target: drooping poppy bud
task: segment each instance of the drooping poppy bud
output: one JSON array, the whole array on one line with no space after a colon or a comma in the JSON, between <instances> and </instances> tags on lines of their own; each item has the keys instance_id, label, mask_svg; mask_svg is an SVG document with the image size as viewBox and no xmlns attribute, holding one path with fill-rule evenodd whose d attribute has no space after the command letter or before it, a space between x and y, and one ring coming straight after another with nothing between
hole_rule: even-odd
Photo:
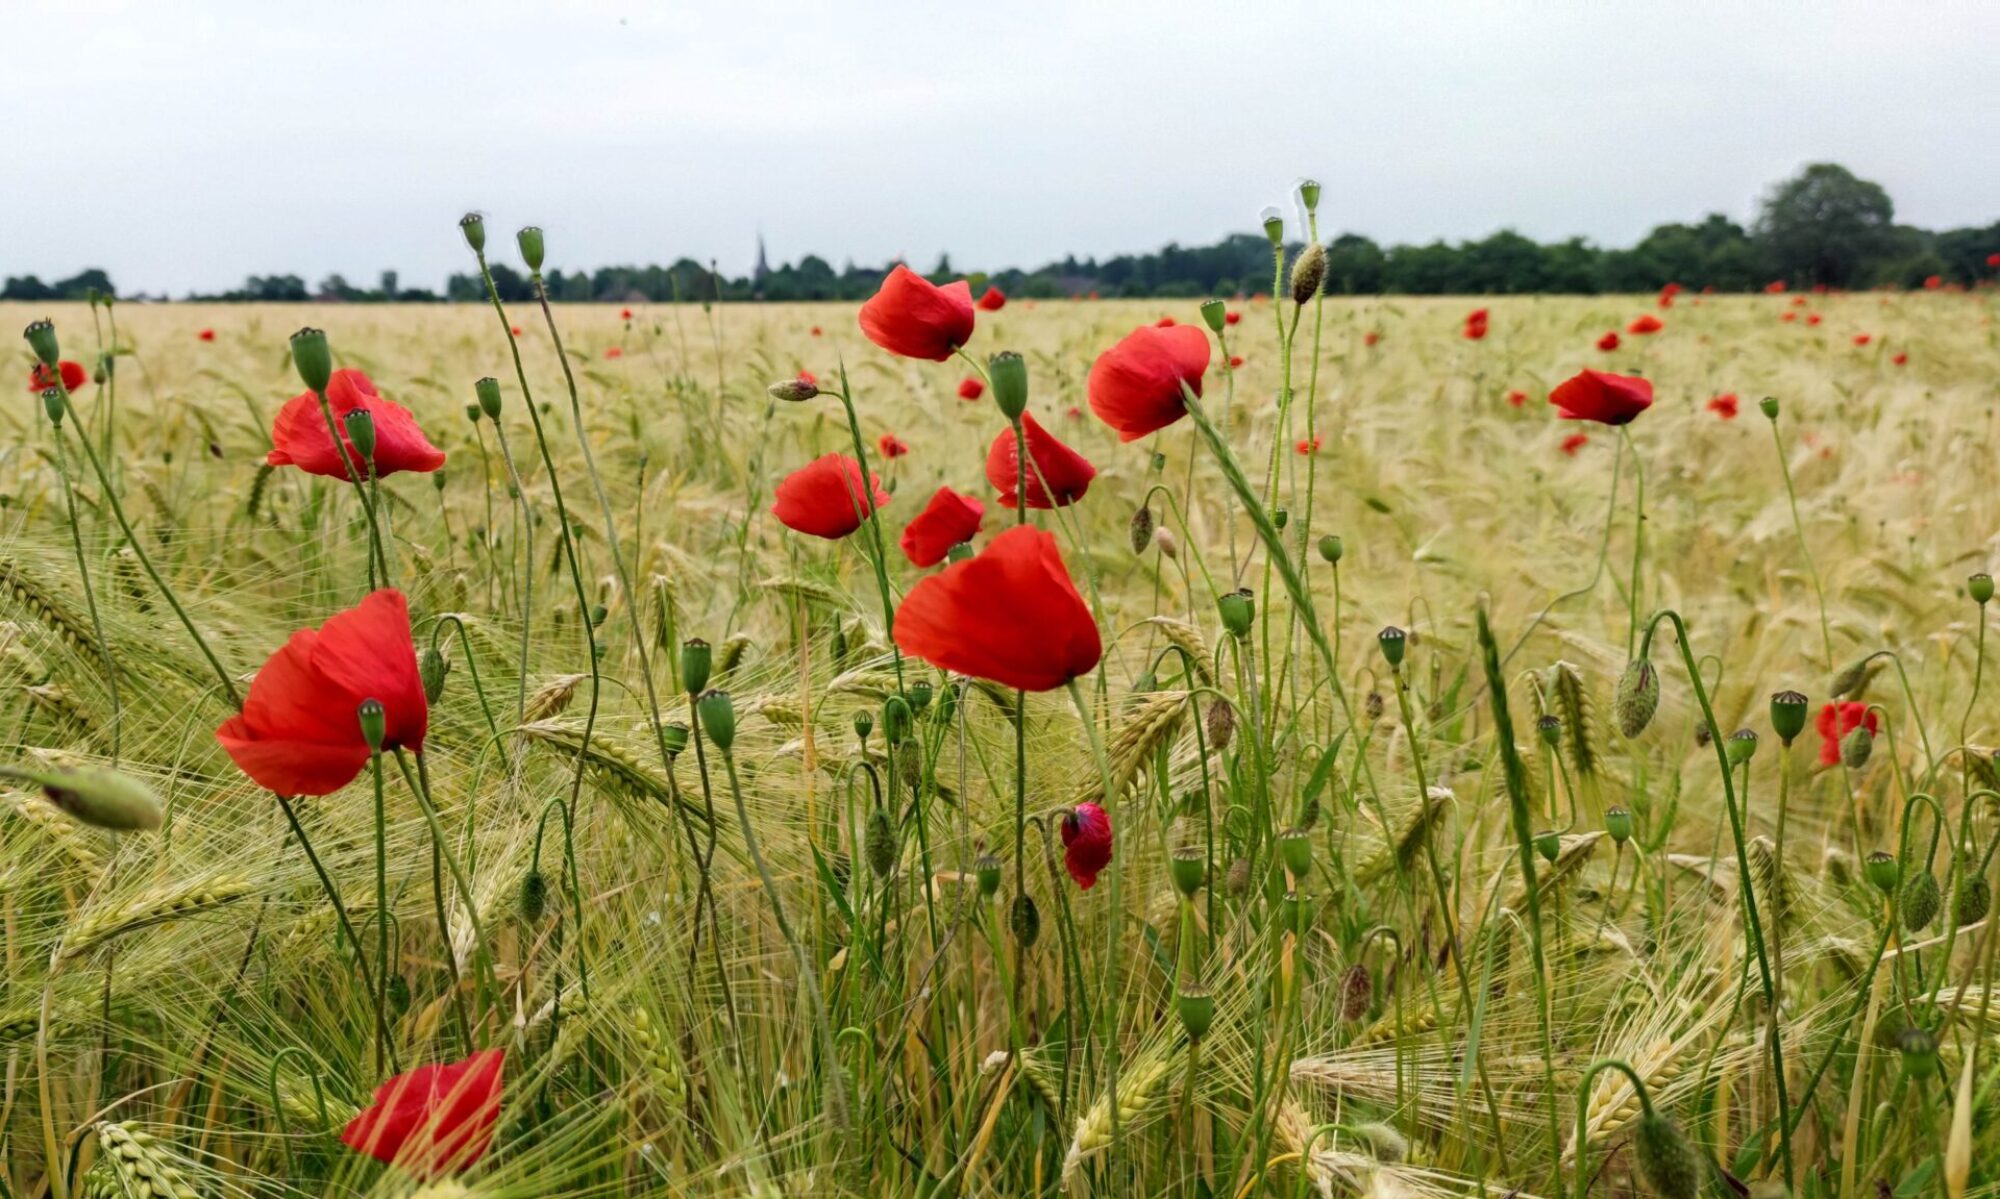
<instances>
[{"instance_id":1,"label":"drooping poppy bud","mask_svg":"<svg viewBox=\"0 0 2000 1199\"><path fill-rule=\"evenodd\" d=\"M885 742L892 747L899 746L908 738L912 723L912 713L909 703L900 695L891 695L884 702L881 726Z\"/></svg>"},{"instance_id":2,"label":"drooping poppy bud","mask_svg":"<svg viewBox=\"0 0 2000 1199\"><path fill-rule=\"evenodd\" d=\"M822 394L815 381L802 377L795 377L771 384L767 389L768 394L774 399L787 402L806 402Z\"/></svg>"},{"instance_id":3,"label":"drooping poppy bud","mask_svg":"<svg viewBox=\"0 0 2000 1199\"><path fill-rule=\"evenodd\" d=\"M422 651L419 657L419 675L427 702L434 705L441 699L450 663L434 645Z\"/></svg>"},{"instance_id":4,"label":"drooping poppy bud","mask_svg":"<svg viewBox=\"0 0 2000 1199\"><path fill-rule=\"evenodd\" d=\"M1930 926L1941 908L1941 889L1935 875L1927 868L1922 868L1908 876L1902 886L1899 902L1900 915L1906 928L1914 932Z\"/></svg>"},{"instance_id":5,"label":"drooping poppy bud","mask_svg":"<svg viewBox=\"0 0 2000 1199\"><path fill-rule=\"evenodd\" d=\"M1626 738L1637 738L1650 723L1658 708L1661 694L1658 674L1649 659L1641 657L1633 660L1621 675L1614 693L1612 708L1613 719Z\"/></svg>"},{"instance_id":6,"label":"drooping poppy bud","mask_svg":"<svg viewBox=\"0 0 2000 1199\"><path fill-rule=\"evenodd\" d=\"M1841 762L1848 770L1859 770L1865 767L1871 755L1874 734L1867 723L1857 723L1843 738L1840 747Z\"/></svg>"},{"instance_id":7,"label":"drooping poppy bud","mask_svg":"<svg viewBox=\"0 0 2000 1199\"><path fill-rule=\"evenodd\" d=\"M1327 272L1327 260L1324 246L1315 242L1306 247L1294 262L1290 281L1292 298L1295 304L1303 305L1318 294Z\"/></svg>"},{"instance_id":8,"label":"drooping poppy bud","mask_svg":"<svg viewBox=\"0 0 2000 1199\"><path fill-rule=\"evenodd\" d=\"M1128 526L1129 542L1134 555L1142 555L1151 544L1155 523L1154 515L1149 506L1143 505L1134 510Z\"/></svg>"},{"instance_id":9,"label":"drooping poppy bud","mask_svg":"<svg viewBox=\"0 0 2000 1199\"><path fill-rule=\"evenodd\" d=\"M1648 1107L1642 1111L1633 1131L1632 1144L1633 1161L1639 1173L1659 1199L1697 1199L1705 1172L1700 1152L1676 1122Z\"/></svg>"},{"instance_id":10,"label":"drooping poppy bud","mask_svg":"<svg viewBox=\"0 0 2000 1199\"><path fill-rule=\"evenodd\" d=\"M119 831L155 830L162 826L163 808L152 791L137 779L121 772L99 767L84 766L69 768L9 768L4 774L36 784L50 803L77 820L97 828Z\"/></svg>"},{"instance_id":11,"label":"drooping poppy bud","mask_svg":"<svg viewBox=\"0 0 2000 1199\"><path fill-rule=\"evenodd\" d=\"M1009 927L1011 934L1024 950L1031 950L1038 940L1041 922L1038 909L1031 895L1024 893L1016 896L1010 908Z\"/></svg>"},{"instance_id":12,"label":"drooping poppy bud","mask_svg":"<svg viewBox=\"0 0 2000 1199\"><path fill-rule=\"evenodd\" d=\"M547 877L538 869L530 869L522 877L517 897L517 910L524 923L538 924L546 913L548 894Z\"/></svg>"},{"instance_id":13,"label":"drooping poppy bud","mask_svg":"<svg viewBox=\"0 0 2000 1199\"><path fill-rule=\"evenodd\" d=\"M878 805L871 810L864 829L864 852L871 870L878 879L886 879L894 871L899 855L898 837L894 819L887 809Z\"/></svg>"}]
</instances>

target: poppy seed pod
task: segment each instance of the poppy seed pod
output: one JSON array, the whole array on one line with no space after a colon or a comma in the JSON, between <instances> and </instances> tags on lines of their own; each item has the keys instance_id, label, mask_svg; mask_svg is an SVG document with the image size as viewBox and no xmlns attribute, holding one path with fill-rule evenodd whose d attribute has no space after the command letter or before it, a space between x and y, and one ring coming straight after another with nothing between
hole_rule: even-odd
<instances>
[{"instance_id":1,"label":"poppy seed pod","mask_svg":"<svg viewBox=\"0 0 2000 1199\"><path fill-rule=\"evenodd\" d=\"M1129 524L1129 536L1132 552L1136 555L1142 555L1152 542L1152 537L1155 526L1154 514L1149 506L1142 505L1134 511Z\"/></svg>"},{"instance_id":2,"label":"poppy seed pod","mask_svg":"<svg viewBox=\"0 0 2000 1199\"><path fill-rule=\"evenodd\" d=\"M822 393L814 382L801 377L797 377L770 384L766 391L773 399L794 403L810 401Z\"/></svg>"},{"instance_id":3,"label":"poppy seed pod","mask_svg":"<svg viewBox=\"0 0 2000 1199\"><path fill-rule=\"evenodd\" d=\"M290 336L289 344L294 366L307 388L316 393L324 393L331 380L333 369L331 353L324 331L306 326Z\"/></svg>"},{"instance_id":4,"label":"poppy seed pod","mask_svg":"<svg viewBox=\"0 0 2000 1199\"><path fill-rule=\"evenodd\" d=\"M977 882L982 897L991 898L997 891L1001 881L1001 861L991 853L980 856L975 862L974 869Z\"/></svg>"},{"instance_id":5,"label":"poppy seed pod","mask_svg":"<svg viewBox=\"0 0 2000 1199\"><path fill-rule=\"evenodd\" d=\"M1317 543L1319 555L1330 565L1337 565L1344 555L1344 546L1342 540L1338 535L1329 534L1321 537Z\"/></svg>"},{"instance_id":6,"label":"poppy seed pod","mask_svg":"<svg viewBox=\"0 0 2000 1199\"><path fill-rule=\"evenodd\" d=\"M1744 728L1732 733L1726 741L1724 746L1727 759L1731 765L1741 765L1750 761L1754 756L1758 742L1757 734L1752 729Z\"/></svg>"},{"instance_id":7,"label":"poppy seed pod","mask_svg":"<svg viewBox=\"0 0 2000 1199\"><path fill-rule=\"evenodd\" d=\"M1279 906L1279 916L1280 928L1298 933L1304 933L1308 926L1310 910L1308 903L1308 897L1296 891L1287 891L1281 900Z\"/></svg>"},{"instance_id":8,"label":"poppy seed pod","mask_svg":"<svg viewBox=\"0 0 2000 1199\"><path fill-rule=\"evenodd\" d=\"M546 876L538 868L527 871L522 877L517 896L517 911L523 921L529 924L538 924L546 913L548 890Z\"/></svg>"},{"instance_id":9,"label":"poppy seed pod","mask_svg":"<svg viewBox=\"0 0 2000 1199\"><path fill-rule=\"evenodd\" d=\"M52 372L58 370L60 359L59 342L52 321L45 319L30 322L26 327L23 336L42 365Z\"/></svg>"},{"instance_id":10,"label":"poppy seed pod","mask_svg":"<svg viewBox=\"0 0 2000 1199\"><path fill-rule=\"evenodd\" d=\"M1901 1057L1904 1073L1911 1078L1920 1078L1933 1071L1938 1047L1936 1035L1921 1027L1909 1024L1898 1031L1895 1038L1895 1045Z\"/></svg>"},{"instance_id":11,"label":"poppy seed pod","mask_svg":"<svg viewBox=\"0 0 2000 1199\"><path fill-rule=\"evenodd\" d=\"M1870 852L1865 862L1864 873L1869 882L1885 895L1893 894L1900 880L1900 864L1894 855L1882 850Z\"/></svg>"},{"instance_id":12,"label":"poppy seed pod","mask_svg":"<svg viewBox=\"0 0 2000 1199\"><path fill-rule=\"evenodd\" d=\"M864 711L856 713L853 719L853 727L859 741L865 742L873 730L874 720L871 713Z\"/></svg>"},{"instance_id":13,"label":"poppy seed pod","mask_svg":"<svg viewBox=\"0 0 2000 1199\"><path fill-rule=\"evenodd\" d=\"M468 420L476 425L481 420L481 408L476 402L465 405L465 412Z\"/></svg>"},{"instance_id":14,"label":"poppy seed pod","mask_svg":"<svg viewBox=\"0 0 2000 1199\"><path fill-rule=\"evenodd\" d=\"M517 233L517 245L525 263L532 274L539 274L544 260L545 246L543 231L537 226L526 226Z\"/></svg>"},{"instance_id":15,"label":"poppy seed pod","mask_svg":"<svg viewBox=\"0 0 2000 1199\"><path fill-rule=\"evenodd\" d=\"M1378 645L1383 656L1393 672L1399 670L1405 656L1408 640L1408 636L1405 631L1395 626L1386 626L1378 634Z\"/></svg>"},{"instance_id":16,"label":"poppy seed pod","mask_svg":"<svg viewBox=\"0 0 2000 1199\"><path fill-rule=\"evenodd\" d=\"M1612 838L1615 844L1622 845L1629 840L1634 831L1634 823L1631 811L1621 806L1614 806L1606 809L1604 820L1606 833Z\"/></svg>"},{"instance_id":17,"label":"poppy seed pod","mask_svg":"<svg viewBox=\"0 0 2000 1199\"><path fill-rule=\"evenodd\" d=\"M1340 1018L1350 1023L1358 1022L1366 1017L1372 1004L1374 988L1372 976L1364 964L1356 962L1343 972L1340 983Z\"/></svg>"},{"instance_id":18,"label":"poppy seed pod","mask_svg":"<svg viewBox=\"0 0 2000 1199\"><path fill-rule=\"evenodd\" d=\"M355 453L358 465L372 466L375 457L376 433L373 414L364 408L357 408L347 413L343 418L342 423L347 437Z\"/></svg>"},{"instance_id":19,"label":"poppy seed pod","mask_svg":"<svg viewBox=\"0 0 2000 1199\"><path fill-rule=\"evenodd\" d=\"M1303 305L1318 294L1326 276L1327 260L1324 246L1315 242L1306 247L1294 262L1291 275L1291 294L1295 304Z\"/></svg>"},{"instance_id":20,"label":"poppy seed pod","mask_svg":"<svg viewBox=\"0 0 2000 1199\"><path fill-rule=\"evenodd\" d=\"M1866 766L1872 751L1873 734L1865 721L1854 727L1842 740L1840 746L1841 761L1848 770L1860 770Z\"/></svg>"},{"instance_id":21,"label":"poppy seed pod","mask_svg":"<svg viewBox=\"0 0 2000 1199\"><path fill-rule=\"evenodd\" d=\"M475 382L475 393L479 409L488 417L497 421L502 409L502 399L500 386L496 378L484 377Z\"/></svg>"},{"instance_id":22,"label":"poppy seed pod","mask_svg":"<svg viewBox=\"0 0 2000 1199\"><path fill-rule=\"evenodd\" d=\"M1635 1126L1631 1143L1634 1165L1658 1199L1697 1199L1704 1172L1701 1154L1677 1123L1656 1111L1648 1109L1642 1112Z\"/></svg>"},{"instance_id":23,"label":"poppy seed pod","mask_svg":"<svg viewBox=\"0 0 2000 1199\"><path fill-rule=\"evenodd\" d=\"M459 221L461 231L468 246L477 254L483 253L485 246L485 231L482 213L468 212Z\"/></svg>"},{"instance_id":24,"label":"poppy seed pod","mask_svg":"<svg viewBox=\"0 0 2000 1199\"><path fill-rule=\"evenodd\" d=\"M866 823L864 837L864 852L871 871L880 879L885 879L894 871L899 855L898 839L893 819L888 809L878 806L872 809Z\"/></svg>"},{"instance_id":25,"label":"poppy seed pod","mask_svg":"<svg viewBox=\"0 0 2000 1199\"><path fill-rule=\"evenodd\" d=\"M97 767L80 767L65 769L43 769L13 768L6 773L38 785L49 802L80 822L99 828L117 831L155 830L161 826L163 816L161 803L145 785L125 773Z\"/></svg>"},{"instance_id":26,"label":"poppy seed pod","mask_svg":"<svg viewBox=\"0 0 2000 1199\"><path fill-rule=\"evenodd\" d=\"M1622 674L1615 689L1612 706L1614 721L1626 738L1637 738L1650 723L1657 711L1660 700L1660 686L1657 673L1649 659L1642 657L1633 660Z\"/></svg>"},{"instance_id":27,"label":"poppy seed pod","mask_svg":"<svg viewBox=\"0 0 2000 1199\"><path fill-rule=\"evenodd\" d=\"M1562 725L1559 717L1552 715L1543 715L1536 721L1536 728L1541 741L1551 749L1560 745Z\"/></svg>"},{"instance_id":28,"label":"poppy seed pod","mask_svg":"<svg viewBox=\"0 0 2000 1199\"><path fill-rule=\"evenodd\" d=\"M1994 597L1994 582L1990 574L1982 572L1972 575L1968 580L1968 593L1975 603L1983 606Z\"/></svg>"},{"instance_id":29,"label":"poppy seed pod","mask_svg":"<svg viewBox=\"0 0 2000 1199\"><path fill-rule=\"evenodd\" d=\"M1773 694L1770 702L1771 724L1784 745L1788 746L1804 731L1810 702L1805 695L1796 691L1786 690Z\"/></svg>"},{"instance_id":30,"label":"poppy seed pod","mask_svg":"<svg viewBox=\"0 0 2000 1199\"><path fill-rule=\"evenodd\" d=\"M1312 844L1309 836L1303 829L1293 828L1281 834L1278 844L1280 856L1287 871L1296 879L1306 879L1310 873L1312 861Z\"/></svg>"},{"instance_id":31,"label":"poppy seed pod","mask_svg":"<svg viewBox=\"0 0 2000 1199\"><path fill-rule=\"evenodd\" d=\"M1775 421L1779 414L1779 401L1774 397L1766 396L1759 400L1759 409L1768 419Z\"/></svg>"},{"instance_id":32,"label":"poppy seed pod","mask_svg":"<svg viewBox=\"0 0 2000 1199\"><path fill-rule=\"evenodd\" d=\"M665 724L661 729L661 739L664 745L666 754L671 758L676 757L686 749L690 734L687 726L679 723Z\"/></svg>"},{"instance_id":33,"label":"poppy seed pod","mask_svg":"<svg viewBox=\"0 0 2000 1199\"><path fill-rule=\"evenodd\" d=\"M920 679L911 682L906 690L906 695L913 715L920 716L930 707L934 694L934 687L928 680Z\"/></svg>"},{"instance_id":34,"label":"poppy seed pod","mask_svg":"<svg viewBox=\"0 0 2000 1199\"><path fill-rule=\"evenodd\" d=\"M386 737L386 711L380 700L369 698L363 700L358 707L357 714L362 734L372 752L380 753Z\"/></svg>"},{"instance_id":35,"label":"poppy seed pod","mask_svg":"<svg viewBox=\"0 0 2000 1199\"><path fill-rule=\"evenodd\" d=\"M1221 299L1212 298L1203 302L1199 309L1204 322L1211 332L1219 334L1223 331L1226 323L1226 306Z\"/></svg>"},{"instance_id":36,"label":"poppy seed pod","mask_svg":"<svg viewBox=\"0 0 2000 1199\"><path fill-rule=\"evenodd\" d=\"M1009 930L1016 941L1025 950L1033 949L1038 940L1041 923L1038 908L1030 895L1024 893L1016 896L1010 907L1009 920Z\"/></svg>"},{"instance_id":37,"label":"poppy seed pod","mask_svg":"<svg viewBox=\"0 0 2000 1199\"><path fill-rule=\"evenodd\" d=\"M1261 223L1268 240L1274 248L1282 246L1284 237L1284 224L1281 212L1275 206L1266 206L1261 213Z\"/></svg>"},{"instance_id":38,"label":"poppy seed pod","mask_svg":"<svg viewBox=\"0 0 2000 1199\"><path fill-rule=\"evenodd\" d=\"M1203 850L1198 847L1183 847L1174 851L1169 862L1171 880L1177 891L1184 896L1191 898L1197 893L1204 881L1206 870Z\"/></svg>"},{"instance_id":39,"label":"poppy seed pod","mask_svg":"<svg viewBox=\"0 0 2000 1199\"><path fill-rule=\"evenodd\" d=\"M1238 639L1248 636L1255 619L1255 605L1254 594L1247 588L1239 588L1220 597L1217 602L1219 615L1226 630Z\"/></svg>"},{"instance_id":40,"label":"poppy seed pod","mask_svg":"<svg viewBox=\"0 0 2000 1199\"><path fill-rule=\"evenodd\" d=\"M434 646L425 649L419 656L419 675L427 703L435 704L441 699L450 664Z\"/></svg>"},{"instance_id":41,"label":"poppy seed pod","mask_svg":"<svg viewBox=\"0 0 2000 1199\"><path fill-rule=\"evenodd\" d=\"M1017 352L1003 351L990 356L988 364L988 373L995 406L1005 418L1011 422L1019 420L1028 407L1029 385L1025 361Z\"/></svg>"},{"instance_id":42,"label":"poppy seed pod","mask_svg":"<svg viewBox=\"0 0 2000 1199\"><path fill-rule=\"evenodd\" d=\"M1196 984L1188 984L1180 989L1175 998L1176 1013L1190 1040L1199 1040L1208 1032L1212 1025L1215 1013L1215 1000L1207 988Z\"/></svg>"},{"instance_id":43,"label":"poppy seed pod","mask_svg":"<svg viewBox=\"0 0 2000 1199\"><path fill-rule=\"evenodd\" d=\"M1941 889L1935 875L1926 867L1909 876L1903 884L1899 898L1900 913L1906 928L1915 931L1928 927L1936 917L1941 906Z\"/></svg>"},{"instance_id":44,"label":"poppy seed pod","mask_svg":"<svg viewBox=\"0 0 2000 1199\"><path fill-rule=\"evenodd\" d=\"M908 736L912 721L912 713L909 703L901 695L892 695L884 702L881 726L884 740L892 747L900 745Z\"/></svg>"},{"instance_id":45,"label":"poppy seed pod","mask_svg":"<svg viewBox=\"0 0 2000 1199\"><path fill-rule=\"evenodd\" d=\"M697 701L697 709L703 728L719 749L726 753L731 750L736 732L736 720L731 696L725 691L711 689L703 693Z\"/></svg>"},{"instance_id":46,"label":"poppy seed pod","mask_svg":"<svg viewBox=\"0 0 2000 1199\"><path fill-rule=\"evenodd\" d=\"M705 689L712 670L712 649L706 641L698 638L684 640L681 650L680 670L684 687L689 694L697 695Z\"/></svg>"},{"instance_id":47,"label":"poppy seed pod","mask_svg":"<svg viewBox=\"0 0 2000 1199\"><path fill-rule=\"evenodd\" d=\"M67 407L67 401L64 393L60 387L50 387L42 391L41 396L45 412L53 426L60 426Z\"/></svg>"}]
</instances>

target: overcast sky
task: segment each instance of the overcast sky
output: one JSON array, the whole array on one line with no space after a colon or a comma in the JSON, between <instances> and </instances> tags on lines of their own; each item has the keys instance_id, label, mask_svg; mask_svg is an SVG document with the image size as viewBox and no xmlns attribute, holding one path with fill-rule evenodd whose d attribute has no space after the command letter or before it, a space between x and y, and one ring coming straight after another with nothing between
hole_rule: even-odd
<instances>
[{"instance_id":1,"label":"overcast sky","mask_svg":"<svg viewBox=\"0 0 2000 1199\"><path fill-rule=\"evenodd\" d=\"M274 3L270 0L0 0L10 46L0 85L10 144L0 176L0 273L58 277L102 265L124 292L228 288L252 273L341 274L361 283L394 266L406 285L434 286L468 261L454 221L475 206L498 232L535 222L547 228L551 268L716 257L729 272L747 271L760 229L776 262L816 252L838 265L904 256L927 268L944 249L965 269L1202 242L1247 229L1304 174L1324 181L1323 224L1393 242L1476 236L1498 229L1627 245L1655 224L1719 210L1746 220L1765 187L1808 161L1836 160L1888 187L1901 220L1935 228L2000 218L2000 4L1692 2L1458 3L1011 2L1007 0L642 3L638 0Z\"/></svg>"}]
</instances>

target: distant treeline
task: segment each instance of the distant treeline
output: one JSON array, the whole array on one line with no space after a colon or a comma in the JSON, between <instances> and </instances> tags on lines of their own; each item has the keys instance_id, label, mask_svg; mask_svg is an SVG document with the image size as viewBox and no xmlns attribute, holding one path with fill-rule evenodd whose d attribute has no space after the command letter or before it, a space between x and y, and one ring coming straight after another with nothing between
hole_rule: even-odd
<instances>
[{"instance_id":1,"label":"distant treeline","mask_svg":"<svg viewBox=\"0 0 2000 1199\"><path fill-rule=\"evenodd\" d=\"M1331 294L1493 295L1630 293L1656 290L1670 282L1724 292L1752 291L1779 279L1792 286L1919 287L1932 279L1967 286L1994 279L2000 255L2000 220L1981 228L1932 231L1895 223L1893 203L1883 188L1833 164L1815 164L1770 191L1750 228L1715 213L1695 224L1661 224L1631 249L1604 249L1579 238L1545 244L1505 229L1477 241L1383 246L1365 236L1343 233L1329 241L1326 289ZM1031 271L1013 268L987 273L958 271L945 256L928 275L937 281L966 277L1018 297L1191 297L1267 292L1273 287L1271 244L1263 234L1235 234L1207 247L1167 246L1156 252L1103 259L1068 257ZM558 301L859 301L873 293L888 267L848 264L838 271L820 256L808 255L794 262L734 279L689 258L667 266L610 266L587 272L549 271L545 283ZM452 274L441 293L401 286L395 271L384 271L374 288L355 286L336 273L311 287L296 275L252 276L242 288L190 300L401 302L485 300L484 284L476 274ZM33 276L7 278L0 300L83 299L93 292L115 294L105 272L93 269L48 285ZM497 262L490 268L503 301L532 299L528 277Z\"/></svg>"}]
</instances>

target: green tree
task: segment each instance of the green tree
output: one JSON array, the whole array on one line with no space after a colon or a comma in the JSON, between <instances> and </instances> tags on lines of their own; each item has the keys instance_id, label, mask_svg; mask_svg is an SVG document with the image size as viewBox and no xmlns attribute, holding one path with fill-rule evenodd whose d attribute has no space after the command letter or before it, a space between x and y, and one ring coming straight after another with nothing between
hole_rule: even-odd
<instances>
[{"instance_id":1,"label":"green tree","mask_svg":"<svg viewBox=\"0 0 2000 1199\"><path fill-rule=\"evenodd\" d=\"M1884 254L1892 253L1893 203L1882 186L1862 179L1838 164L1820 163L1807 166L1798 176L1778 185L1766 198L1756 224L1756 235L1781 278L1793 283L1845 287L1869 281Z\"/></svg>"}]
</instances>

